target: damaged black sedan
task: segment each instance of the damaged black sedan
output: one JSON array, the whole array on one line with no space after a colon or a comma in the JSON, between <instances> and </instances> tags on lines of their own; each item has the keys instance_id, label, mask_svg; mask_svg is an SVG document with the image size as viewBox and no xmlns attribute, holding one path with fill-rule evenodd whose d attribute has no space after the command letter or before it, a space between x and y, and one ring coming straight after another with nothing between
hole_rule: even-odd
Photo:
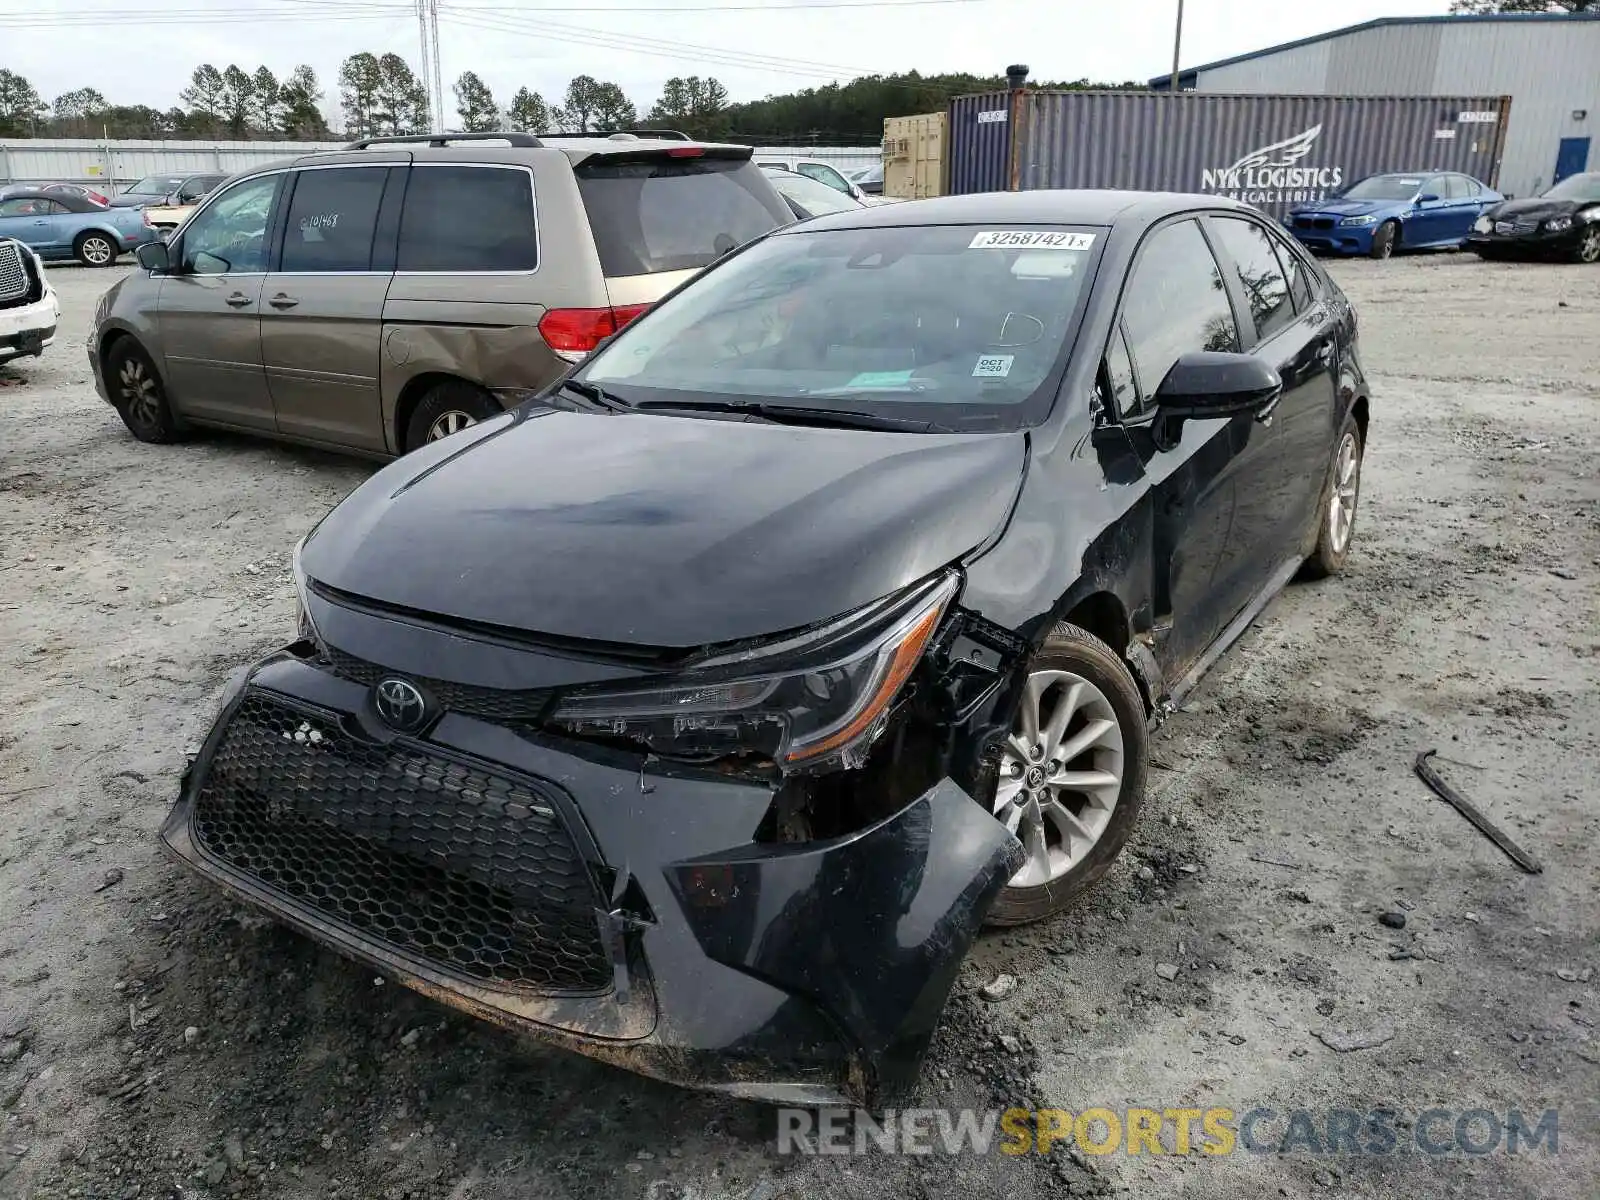
<instances>
[{"instance_id":1,"label":"damaged black sedan","mask_svg":"<svg viewBox=\"0 0 1600 1200\"><path fill-rule=\"evenodd\" d=\"M161 834L169 849L204 875L314 937L464 1011L636 1071L729 1094L800 1103L884 1102L909 1089L962 958L983 922L1018 923L1055 914L1107 872L1139 814L1151 729L1292 575L1336 572L1349 552L1369 410L1350 304L1318 266L1254 211L1216 198L1101 192L957 197L825 216L749 244L636 320L548 393L385 467L326 517L298 548L299 638L236 676Z\"/></svg>"}]
</instances>

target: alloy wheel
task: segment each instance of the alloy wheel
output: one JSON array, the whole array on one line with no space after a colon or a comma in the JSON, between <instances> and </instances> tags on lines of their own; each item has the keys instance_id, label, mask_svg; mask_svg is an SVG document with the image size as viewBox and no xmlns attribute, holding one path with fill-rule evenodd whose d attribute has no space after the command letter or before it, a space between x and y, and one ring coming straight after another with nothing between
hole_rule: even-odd
<instances>
[{"instance_id":1,"label":"alloy wheel","mask_svg":"<svg viewBox=\"0 0 1600 1200\"><path fill-rule=\"evenodd\" d=\"M429 426L426 437L426 442L434 442L440 440L476 423L476 419L471 415L460 410L447 410L436 418Z\"/></svg>"},{"instance_id":2,"label":"alloy wheel","mask_svg":"<svg viewBox=\"0 0 1600 1200\"><path fill-rule=\"evenodd\" d=\"M113 252L111 245L103 238L96 236L91 236L84 240L81 247L83 258L92 265L104 265L111 260Z\"/></svg>"},{"instance_id":3,"label":"alloy wheel","mask_svg":"<svg viewBox=\"0 0 1600 1200\"><path fill-rule=\"evenodd\" d=\"M1600 261L1600 227L1592 227L1586 233L1584 238L1579 247L1579 257L1582 262L1592 264Z\"/></svg>"},{"instance_id":4,"label":"alloy wheel","mask_svg":"<svg viewBox=\"0 0 1600 1200\"><path fill-rule=\"evenodd\" d=\"M1026 854L1024 864L1008 883L1013 887L1033 887L1062 878L1087 857L1106 830L1123 786L1124 744L1114 709L1102 691L1085 677L1066 670L1045 669L1029 675L1016 723L1002 754L993 812L1022 843Z\"/></svg>"},{"instance_id":5,"label":"alloy wheel","mask_svg":"<svg viewBox=\"0 0 1600 1200\"><path fill-rule=\"evenodd\" d=\"M144 364L135 358L129 358L122 363L118 378L120 396L129 415L140 424L152 428L160 423L160 397L155 379L145 368Z\"/></svg>"},{"instance_id":6,"label":"alloy wheel","mask_svg":"<svg viewBox=\"0 0 1600 1200\"><path fill-rule=\"evenodd\" d=\"M1346 433L1340 444L1336 455L1327 516L1329 547L1335 555L1342 553L1349 542L1358 500L1360 449L1358 436L1352 431Z\"/></svg>"}]
</instances>

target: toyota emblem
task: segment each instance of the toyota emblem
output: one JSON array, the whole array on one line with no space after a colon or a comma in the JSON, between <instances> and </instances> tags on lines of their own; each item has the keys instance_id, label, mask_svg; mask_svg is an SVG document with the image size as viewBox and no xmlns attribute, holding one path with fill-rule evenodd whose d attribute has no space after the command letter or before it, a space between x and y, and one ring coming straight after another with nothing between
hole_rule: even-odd
<instances>
[{"instance_id":1,"label":"toyota emblem","mask_svg":"<svg viewBox=\"0 0 1600 1200\"><path fill-rule=\"evenodd\" d=\"M377 684L374 691L374 703L379 716L388 724L400 732L411 733L421 728L427 717L427 703L419 689L405 679L387 678Z\"/></svg>"}]
</instances>

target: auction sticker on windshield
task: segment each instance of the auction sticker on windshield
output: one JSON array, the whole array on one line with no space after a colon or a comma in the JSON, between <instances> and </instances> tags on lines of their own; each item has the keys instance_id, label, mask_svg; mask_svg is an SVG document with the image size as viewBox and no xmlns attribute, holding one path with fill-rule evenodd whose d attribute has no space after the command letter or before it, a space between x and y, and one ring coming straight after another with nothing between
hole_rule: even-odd
<instances>
[{"instance_id":1,"label":"auction sticker on windshield","mask_svg":"<svg viewBox=\"0 0 1600 1200\"><path fill-rule=\"evenodd\" d=\"M984 231L977 233L969 244L969 248L1057 250L1070 251L1088 251L1092 246L1096 235L1081 233L1045 231L1014 231Z\"/></svg>"}]
</instances>

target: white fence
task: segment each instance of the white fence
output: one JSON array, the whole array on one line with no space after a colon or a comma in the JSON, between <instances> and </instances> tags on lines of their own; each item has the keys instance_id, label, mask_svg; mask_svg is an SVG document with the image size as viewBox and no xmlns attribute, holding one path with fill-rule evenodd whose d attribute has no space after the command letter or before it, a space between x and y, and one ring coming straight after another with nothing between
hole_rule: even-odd
<instances>
[{"instance_id":1,"label":"white fence","mask_svg":"<svg viewBox=\"0 0 1600 1200\"><path fill-rule=\"evenodd\" d=\"M344 142L198 141L120 141L28 139L0 142L0 183L60 181L107 185L112 192L149 175L213 172L231 174L274 159L342 148ZM827 162L844 172L874 165L880 161L879 147L821 148L798 146L757 147L757 157L809 158Z\"/></svg>"}]
</instances>

